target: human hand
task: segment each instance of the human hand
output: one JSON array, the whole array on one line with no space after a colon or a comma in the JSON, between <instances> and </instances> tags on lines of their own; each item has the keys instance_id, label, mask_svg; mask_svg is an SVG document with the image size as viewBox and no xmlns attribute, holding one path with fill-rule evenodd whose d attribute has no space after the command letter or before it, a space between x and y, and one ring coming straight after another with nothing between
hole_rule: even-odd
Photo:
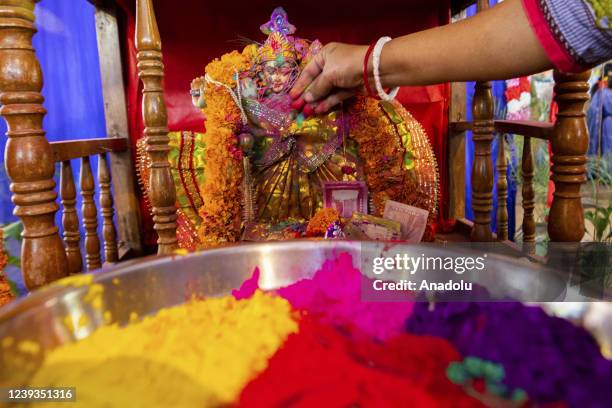
<instances>
[{"instance_id":1,"label":"human hand","mask_svg":"<svg viewBox=\"0 0 612 408\"><path fill-rule=\"evenodd\" d=\"M357 93L363 93L364 89L363 78L363 62L368 46L361 46L336 43L328 43L304 69L301 73L290 93L294 100L292 107L298 110L303 110L306 115L323 113L328 111L336 105Z\"/></svg>"},{"instance_id":2,"label":"human hand","mask_svg":"<svg viewBox=\"0 0 612 408\"><path fill-rule=\"evenodd\" d=\"M190 90L190 94L192 98L192 102L195 107L201 110L206 107L206 103L204 95L204 90L206 86L206 82L203 76L194 79L191 83Z\"/></svg>"}]
</instances>

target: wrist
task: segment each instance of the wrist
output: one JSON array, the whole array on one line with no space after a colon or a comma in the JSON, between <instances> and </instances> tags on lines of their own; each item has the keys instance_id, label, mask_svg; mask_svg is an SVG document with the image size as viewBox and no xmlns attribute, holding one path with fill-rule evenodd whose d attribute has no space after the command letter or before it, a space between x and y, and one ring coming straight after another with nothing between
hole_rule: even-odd
<instances>
[{"instance_id":1,"label":"wrist","mask_svg":"<svg viewBox=\"0 0 612 408\"><path fill-rule=\"evenodd\" d=\"M391 56L393 53L392 48L395 41L391 40L384 45L380 54L380 60L378 72L380 81L384 88L391 88L398 85L397 83L394 83L393 79L392 60ZM375 76L372 72L372 78Z\"/></svg>"},{"instance_id":2,"label":"wrist","mask_svg":"<svg viewBox=\"0 0 612 408\"><path fill-rule=\"evenodd\" d=\"M378 98L386 101L390 101L394 100L399 90L399 87L390 87L388 78L391 71L389 68L392 64L390 63L389 52L384 53L386 57L383 60L383 50L388 47L385 46L391 42L391 37L380 37L373 47L372 54L372 60L373 82ZM385 67L383 70L383 62Z\"/></svg>"}]
</instances>

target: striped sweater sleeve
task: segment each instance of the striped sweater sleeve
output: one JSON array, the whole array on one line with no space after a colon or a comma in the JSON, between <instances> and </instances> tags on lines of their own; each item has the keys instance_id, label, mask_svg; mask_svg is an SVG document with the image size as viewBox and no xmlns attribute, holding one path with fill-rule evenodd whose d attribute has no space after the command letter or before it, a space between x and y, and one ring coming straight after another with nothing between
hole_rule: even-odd
<instances>
[{"instance_id":1,"label":"striped sweater sleeve","mask_svg":"<svg viewBox=\"0 0 612 408\"><path fill-rule=\"evenodd\" d=\"M612 58L612 32L610 25L610 0L522 0L523 7L531 26L550 60L558 69L568 72L579 72Z\"/></svg>"}]
</instances>

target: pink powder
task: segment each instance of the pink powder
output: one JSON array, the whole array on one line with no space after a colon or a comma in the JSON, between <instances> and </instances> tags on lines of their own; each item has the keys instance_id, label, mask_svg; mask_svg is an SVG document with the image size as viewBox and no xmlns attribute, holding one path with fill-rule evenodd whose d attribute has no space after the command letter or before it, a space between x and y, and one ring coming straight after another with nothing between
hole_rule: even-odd
<instances>
[{"instance_id":1,"label":"pink powder","mask_svg":"<svg viewBox=\"0 0 612 408\"><path fill-rule=\"evenodd\" d=\"M354 268L351 255L347 253L341 253L336 258L327 260L317 272L313 278L299 281L294 284L278 290L279 294L290 302L295 309L300 309L325 322L339 326L352 326L377 339L384 340L399 334L403 331L405 320L412 314L413 302L363 302L360 297L362 276L358 269Z\"/></svg>"},{"instance_id":2,"label":"pink powder","mask_svg":"<svg viewBox=\"0 0 612 408\"><path fill-rule=\"evenodd\" d=\"M256 267L251 277L243 282L240 287L240 288L236 290L232 290L232 295L238 300L249 298L252 296L259 287L258 282L260 275L260 271L258 267Z\"/></svg>"}]
</instances>

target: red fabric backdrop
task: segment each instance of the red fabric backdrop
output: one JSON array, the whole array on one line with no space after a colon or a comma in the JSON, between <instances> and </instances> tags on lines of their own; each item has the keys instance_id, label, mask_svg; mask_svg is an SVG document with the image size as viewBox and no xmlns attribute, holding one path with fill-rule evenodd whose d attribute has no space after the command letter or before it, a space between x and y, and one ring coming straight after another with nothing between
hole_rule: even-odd
<instances>
[{"instance_id":1,"label":"red fabric backdrop","mask_svg":"<svg viewBox=\"0 0 612 408\"><path fill-rule=\"evenodd\" d=\"M154 5L163 45L165 72L165 91L170 130L204 131L204 119L201 113L191 105L191 99L188 93L192 79L203 74L205 65L213 59L233 49L241 49L240 37L261 41L264 37L258 27L268 20L271 12L277 5L282 5L288 13L290 21L297 26L296 36L312 39L317 38L324 43L332 41L367 44L386 34L393 37L449 23L450 14L450 0L440 0L425 2L417 0L383 0L366 3L359 3L351 0L317 1L292 0L284 5L266 0L252 0L248 2L189 0L156 0ZM447 83L435 86L403 88L397 98L422 124L430 137L439 164L441 176L441 209L443 215L447 207L447 191L446 134L450 88ZM137 76L134 37L134 0L118 0L123 12L120 17L124 42L123 53L125 60L128 115L132 145L142 136L141 99L141 86ZM145 243L152 244L156 241L150 217L144 216ZM144 215L149 211L141 204Z\"/></svg>"}]
</instances>

